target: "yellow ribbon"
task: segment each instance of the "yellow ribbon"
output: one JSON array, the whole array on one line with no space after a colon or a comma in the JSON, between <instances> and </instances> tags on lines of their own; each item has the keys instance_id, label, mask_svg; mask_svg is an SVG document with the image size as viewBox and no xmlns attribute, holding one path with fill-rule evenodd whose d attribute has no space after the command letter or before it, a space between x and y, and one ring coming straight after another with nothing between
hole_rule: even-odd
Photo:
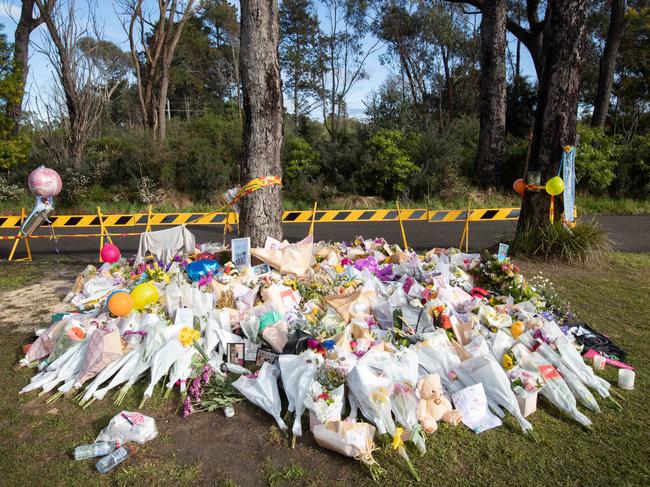
<instances>
[{"instance_id":1,"label":"yellow ribbon","mask_svg":"<svg viewBox=\"0 0 650 487\"><path fill-rule=\"evenodd\" d=\"M239 200L253 192L268 186L277 185L282 186L282 179L278 176L266 176L253 179L241 187L233 199L228 203L203 216L205 217L210 216L228 209L224 225L224 240L226 233L233 231L229 223L230 215L232 208Z\"/></svg>"}]
</instances>

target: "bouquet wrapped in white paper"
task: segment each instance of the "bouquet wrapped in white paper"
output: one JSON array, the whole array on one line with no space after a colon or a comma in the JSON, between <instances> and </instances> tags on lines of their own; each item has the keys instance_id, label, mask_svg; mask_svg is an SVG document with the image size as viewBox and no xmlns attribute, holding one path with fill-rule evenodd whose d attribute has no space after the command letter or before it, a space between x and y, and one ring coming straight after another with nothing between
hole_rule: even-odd
<instances>
[{"instance_id":1,"label":"bouquet wrapped in white paper","mask_svg":"<svg viewBox=\"0 0 650 487\"><path fill-rule=\"evenodd\" d=\"M347 375L347 382L351 395L360 408L364 416L370 420L377 428L380 434L390 433L391 435L395 434L395 425L391 413L390 394L391 380L385 377L378 377L367 365L359 364Z\"/></svg>"},{"instance_id":2,"label":"bouquet wrapped in white paper","mask_svg":"<svg viewBox=\"0 0 650 487\"><path fill-rule=\"evenodd\" d=\"M288 429L281 417L281 403L277 381L277 376L280 370L275 366L265 362L257 373L249 376L243 375L236 381L231 384L251 402L262 409L273 417L282 431L286 431Z\"/></svg>"},{"instance_id":3,"label":"bouquet wrapped in white paper","mask_svg":"<svg viewBox=\"0 0 650 487\"><path fill-rule=\"evenodd\" d=\"M541 355L552 365L553 365L562 376L576 398L584 406L597 413L600 413L600 408L593 395L583 383L578 375L577 375L565 365L560 356L549 345L544 342L540 342L536 351Z\"/></svg>"},{"instance_id":4,"label":"bouquet wrapped in white paper","mask_svg":"<svg viewBox=\"0 0 650 487\"><path fill-rule=\"evenodd\" d=\"M408 432L410 441L415 445L421 455L426 453L425 437L421 426L417 417L417 412L418 402L413 385L407 381L402 381L393 383L390 399L391 403L391 408L395 416L396 421Z\"/></svg>"},{"instance_id":5,"label":"bouquet wrapped in white paper","mask_svg":"<svg viewBox=\"0 0 650 487\"><path fill-rule=\"evenodd\" d=\"M301 418L305 408L305 400L308 396L315 381L318 369L323 361L323 357L315 353L311 350L307 350L299 355L280 355L278 361L284 390L288 400L288 410L294 413L294 422L292 428L293 437L302 436Z\"/></svg>"},{"instance_id":6,"label":"bouquet wrapped in white paper","mask_svg":"<svg viewBox=\"0 0 650 487\"><path fill-rule=\"evenodd\" d=\"M546 381L545 387L541 389L540 394L560 409L568 413L571 417L584 426L588 428L592 424L588 417L578 411L576 404L576 400L569 387L562 377L552 364L537 352L532 352L525 357L522 363L524 367L534 371L539 371Z\"/></svg>"},{"instance_id":7,"label":"bouquet wrapped in white paper","mask_svg":"<svg viewBox=\"0 0 650 487\"><path fill-rule=\"evenodd\" d=\"M465 361L459 367L476 381L482 383L487 396L514 416L517 421L524 432L528 434L532 434L533 427L522 415L518 405L517 400L511 388L509 379L505 372L495 360L491 360L482 356L478 356Z\"/></svg>"},{"instance_id":8,"label":"bouquet wrapped in white paper","mask_svg":"<svg viewBox=\"0 0 650 487\"><path fill-rule=\"evenodd\" d=\"M428 373L437 373L441 376L441 381L448 393L457 392L465 387L461 382L452 380L450 376L460 365L461 361L444 330L440 330L434 333L424 335L425 341L421 342L415 346L410 347L416 349L419 366L424 369ZM473 384L465 384L466 387Z\"/></svg>"},{"instance_id":9,"label":"bouquet wrapped in white paper","mask_svg":"<svg viewBox=\"0 0 650 487\"><path fill-rule=\"evenodd\" d=\"M344 402L344 392L345 386L341 385L333 390L329 390L318 382L314 382L308 395L303 402L305 406L319 423L326 424L332 421L340 421Z\"/></svg>"}]
</instances>

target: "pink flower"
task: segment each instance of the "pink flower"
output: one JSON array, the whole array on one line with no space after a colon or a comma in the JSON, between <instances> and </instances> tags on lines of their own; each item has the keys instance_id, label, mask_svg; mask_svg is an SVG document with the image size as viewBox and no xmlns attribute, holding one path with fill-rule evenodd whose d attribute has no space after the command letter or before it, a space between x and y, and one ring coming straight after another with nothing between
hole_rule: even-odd
<instances>
[{"instance_id":1,"label":"pink flower","mask_svg":"<svg viewBox=\"0 0 650 487\"><path fill-rule=\"evenodd\" d=\"M190 398L188 395L183 402L183 406L182 417L184 418L188 416L194 412L193 409Z\"/></svg>"},{"instance_id":2,"label":"pink flower","mask_svg":"<svg viewBox=\"0 0 650 487\"><path fill-rule=\"evenodd\" d=\"M403 285L403 289L406 294L408 294L415 281L414 280L412 277L407 277Z\"/></svg>"}]
</instances>

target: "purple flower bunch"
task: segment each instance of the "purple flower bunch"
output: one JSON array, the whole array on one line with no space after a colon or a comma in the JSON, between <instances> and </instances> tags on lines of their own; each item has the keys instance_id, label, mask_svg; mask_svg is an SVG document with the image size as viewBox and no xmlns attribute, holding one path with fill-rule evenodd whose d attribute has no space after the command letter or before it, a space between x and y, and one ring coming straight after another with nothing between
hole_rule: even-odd
<instances>
[{"instance_id":1,"label":"purple flower bunch","mask_svg":"<svg viewBox=\"0 0 650 487\"><path fill-rule=\"evenodd\" d=\"M378 263L375 257L369 255L369 257L357 259L354 263L354 267L358 270L361 271L367 268L371 273L376 274L379 269L378 267Z\"/></svg>"},{"instance_id":2,"label":"purple flower bunch","mask_svg":"<svg viewBox=\"0 0 650 487\"><path fill-rule=\"evenodd\" d=\"M188 388L187 395L183 403L183 408L182 417L186 417L194 412L192 401L199 402L201 399L203 386L209 382L213 373L212 368L207 363L201 371L191 382Z\"/></svg>"}]
</instances>

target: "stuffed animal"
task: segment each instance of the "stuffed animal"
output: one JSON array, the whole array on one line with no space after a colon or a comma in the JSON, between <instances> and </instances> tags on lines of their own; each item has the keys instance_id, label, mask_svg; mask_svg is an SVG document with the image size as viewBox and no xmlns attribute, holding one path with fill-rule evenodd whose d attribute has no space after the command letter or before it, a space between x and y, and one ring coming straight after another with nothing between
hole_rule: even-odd
<instances>
[{"instance_id":1,"label":"stuffed animal","mask_svg":"<svg viewBox=\"0 0 650 487\"><path fill-rule=\"evenodd\" d=\"M439 374L428 374L419 381L417 386L420 397L417 410L417 416L424 429L427 433L434 433L437 429L437 422L441 420L455 426L461 421L462 415L458 410L454 410L449 400L444 397L440 378Z\"/></svg>"}]
</instances>

